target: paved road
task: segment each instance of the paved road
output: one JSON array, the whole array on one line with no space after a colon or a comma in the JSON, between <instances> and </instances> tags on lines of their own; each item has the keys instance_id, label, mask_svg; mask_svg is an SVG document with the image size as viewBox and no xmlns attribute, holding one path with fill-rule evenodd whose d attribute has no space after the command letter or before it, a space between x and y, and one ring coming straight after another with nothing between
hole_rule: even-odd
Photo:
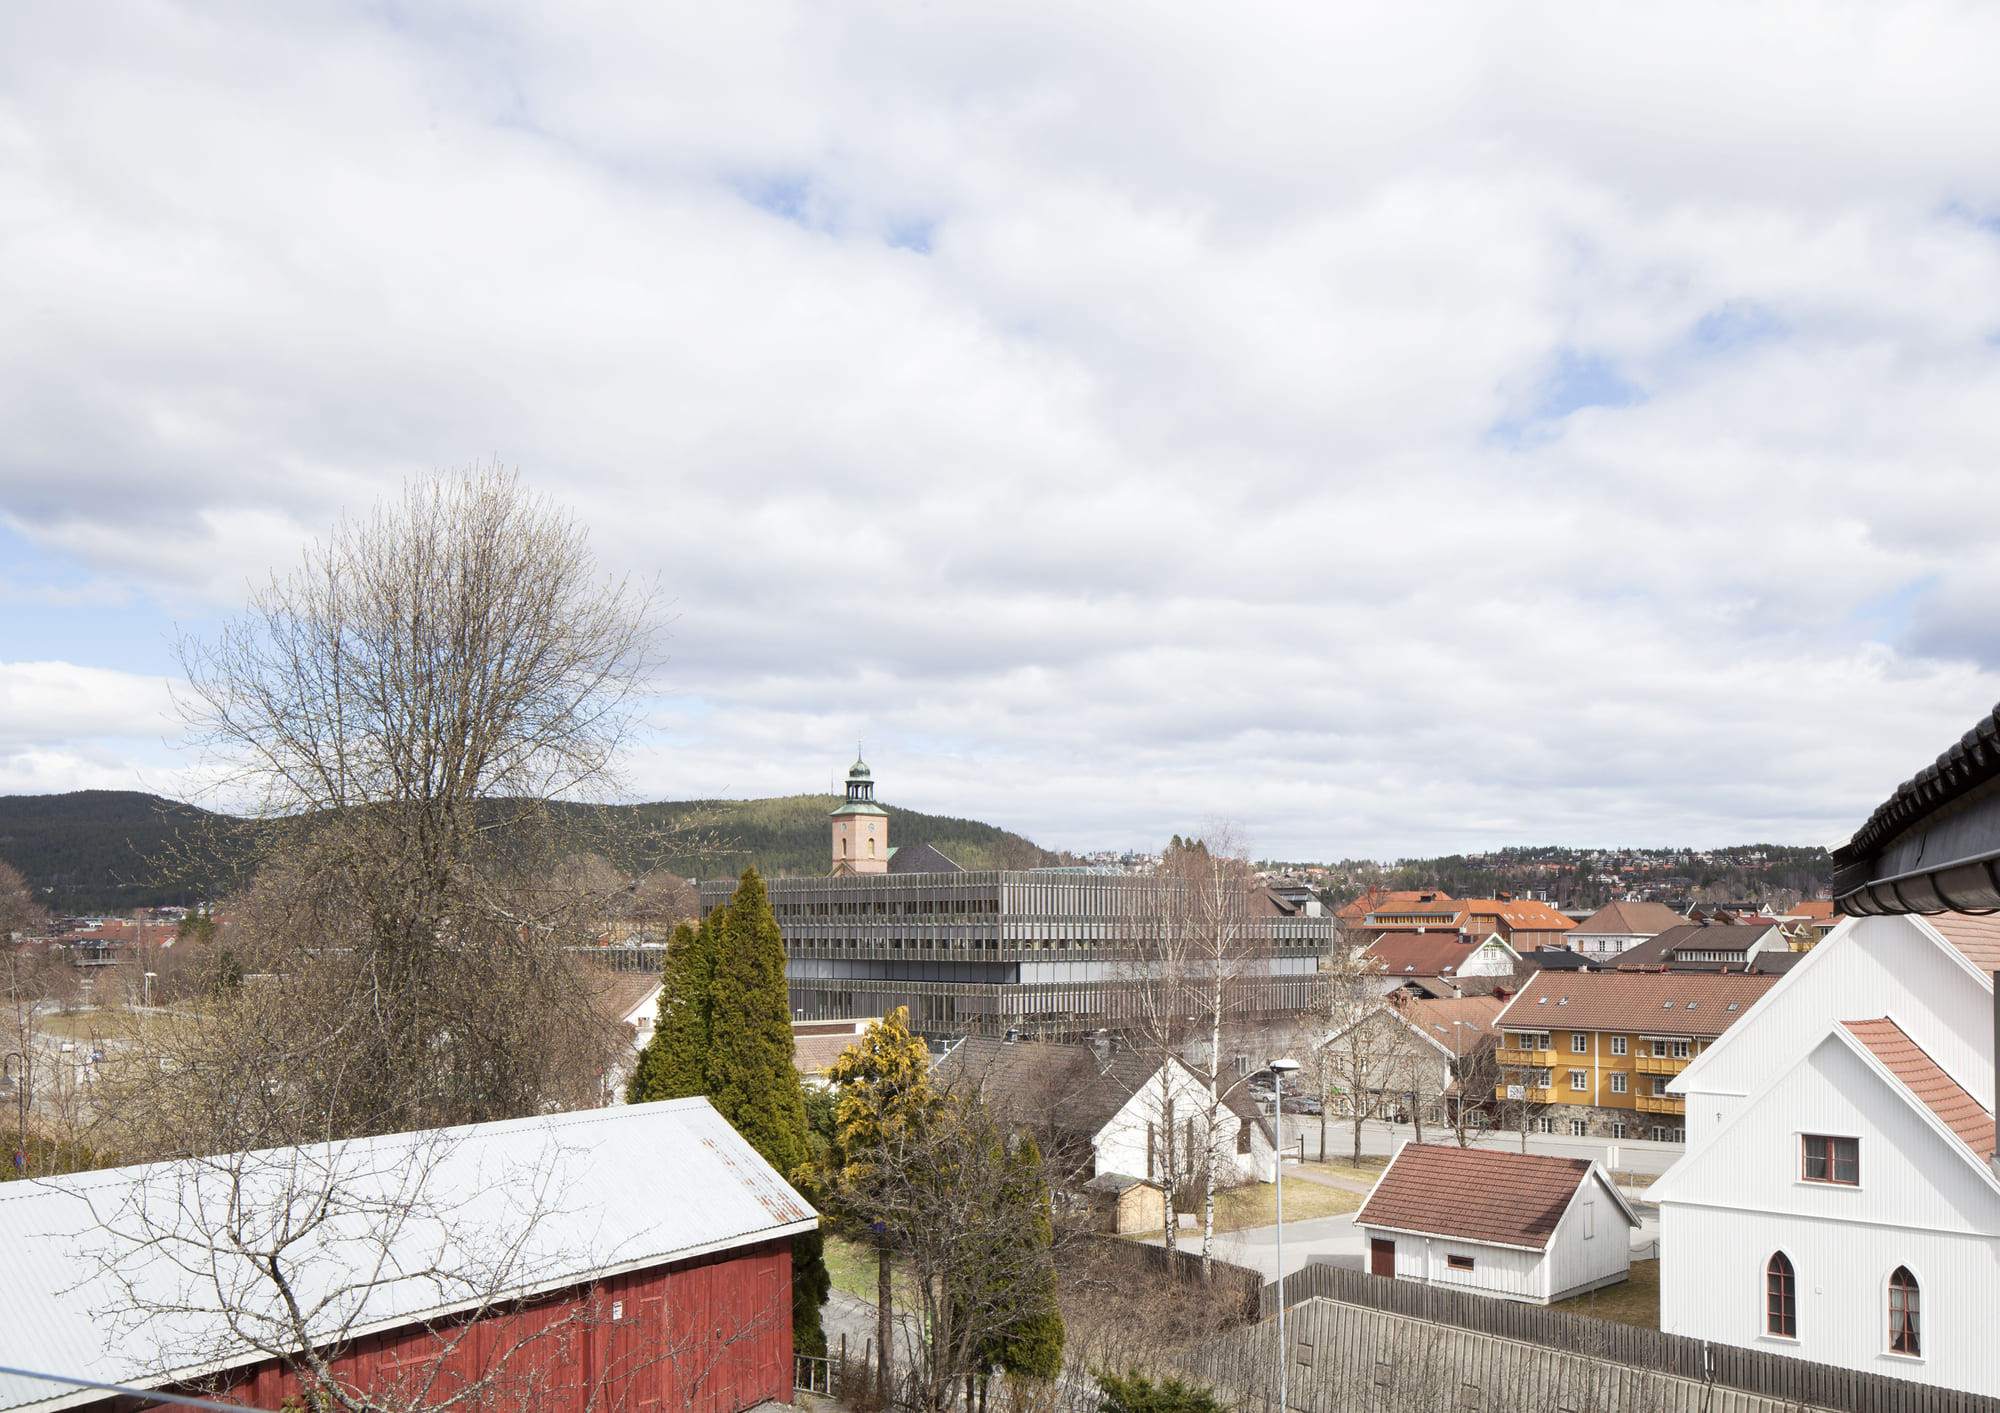
<instances>
[{"instance_id":1,"label":"paved road","mask_svg":"<svg viewBox=\"0 0 2000 1413\"><path fill-rule=\"evenodd\" d=\"M1629 1139L1572 1138L1566 1135L1530 1133L1526 1138L1526 1151L1565 1157L1589 1157L1622 1175L1629 1173L1642 1180L1659 1176L1685 1152L1684 1145ZM1362 1124L1362 1153L1385 1156L1416 1136L1411 1126L1368 1120ZM1320 1121L1312 1117L1287 1113L1284 1117L1285 1146L1296 1153L1299 1138L1303 1135L1307 1159L1319 1159ZM1326 1154L1336 1161L1346 1161L1352 1154L1352 1125L1344 1120L1328 1120ZM1517 1133L1488 1133L1472 1139L1472 1146L1522 1152L1522 1137ZM1425 1142L1456 1143L1453 1130L1425 1127Z\"/></svg>"},{"instance_id":2,"label":"paved road","mask_svg":"<svg viewBox=\"0 0 2000 1413\"><path fill-rule=\"evenodd\" d=\"M1284 1223L1283 1268L1287 1275L1314 1261L1325 1260L1357 1270L1363 1269L1365 1239L1353 1226L1353 1213ZM1267 1282L1278 1278L1278 1228L1273 1225L1216 1235L1214 1250L1216 1259L1259 1271ZM1635 1260L1657 1256L1658 1220L1655 1208L1638 1208L1643 1225L1631 1233L1630 1242ZM1179 1249L1198 1255L1201 1248L1200 1233L1196 1232L1179 1237ZM1156 1236L1148 1244L1161 1244Z\"/></svg>"}]
</instances>

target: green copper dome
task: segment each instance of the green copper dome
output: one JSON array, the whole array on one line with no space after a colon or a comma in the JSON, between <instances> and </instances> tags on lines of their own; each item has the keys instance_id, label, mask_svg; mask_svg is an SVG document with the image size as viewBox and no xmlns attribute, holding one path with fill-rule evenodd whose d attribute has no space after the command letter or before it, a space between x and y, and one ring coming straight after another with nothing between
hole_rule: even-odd
<instances>
[{"instance_id":1,"label":"green copper dome","mask_svg":"<svg viewBox=\"0 0 2000 1413\"><path fill-rule=\"evenodd\" d=\"M886 815L886 811L874 803L872 773L857 752L857 759L848 772L845 802L829 813L833 816L856 814Z\"/></svg>"}]
</instances>

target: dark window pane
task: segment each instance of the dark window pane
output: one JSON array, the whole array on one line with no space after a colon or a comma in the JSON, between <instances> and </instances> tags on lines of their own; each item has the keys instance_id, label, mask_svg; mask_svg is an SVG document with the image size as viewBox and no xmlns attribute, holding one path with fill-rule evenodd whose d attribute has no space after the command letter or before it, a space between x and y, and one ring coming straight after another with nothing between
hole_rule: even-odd
<instances>
[{"instance_id":1,"label":"dark window pane","mask_svg":"<svg viewBox=\"0 0 2000 1413\"><path fill-rule=\"evenodd\" d=\"M1807 1180L1824 1181L1828 1178L1828 1164L1824 1140L1808 1135L1804 1140L1804 1175Z\"/></svg>"},{"instance_id":2,"label":"dark window pane","mask_svg":"<svg viewBox=\"0 0 2000 1413\"><path fill-rule=\"evenodd\" d=\"M1836 1182L1854 1184L1858 1183L1858 1139L1836 1139L1832 1141L1833 1153L1833 1178Z\"/></svg>"},{"instance_id":3,"label":"dark window pane","mask_svg":"<svg viewBox=\"0 0 2000 1413\"><path fill-rule=\"evenodd\" d=\"M1916 1280L1906 1268L1899 1268L1891 1275L1889 1289L1890 1325L1890 1347L1893 1352L1915 1355L1920 1354L1919 1329L1919 1293Z\"/></svg>"},{"instance_id":4,"label":"dark window pane","mask_svg":"<svg viewBox=\"0 0 2000 1413\"><path fill-rule=\"evenodd\" d=\"M1773 1254L1767 1266L1767 1333L1790 1338L1796 1338L1796 1305L1793 1267L1785 1255L1781 1252Z\"/></svg>"}]
</instances>

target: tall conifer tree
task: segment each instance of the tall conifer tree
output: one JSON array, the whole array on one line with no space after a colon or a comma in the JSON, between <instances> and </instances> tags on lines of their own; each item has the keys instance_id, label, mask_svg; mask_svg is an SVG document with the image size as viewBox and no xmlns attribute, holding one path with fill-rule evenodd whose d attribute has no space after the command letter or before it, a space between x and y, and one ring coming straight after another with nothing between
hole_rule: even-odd
<instances>
[{"instance_id":1,"label":"tall conifer tree","mask_svg":"<svg viewBox=\"0 0 2000 1413\"><path fill-rule=\"evenodd\" d=\"M803 1087L793 1063L793 1045L782 940L762 880L753 868L745 870L732 903L711 913L698 929L677 928L664 982L659 1021L628 1088L628 1099L636 1102L704 1095L753 1147L785 1177L795 1177L810 1157ZM816 1231L793 1240L795 1352L818 1355L826 1351L818 1312L832 1284L823 1260L823 1237Z\"/></svg>"},{"instance_id":2,"label":"tall conifer tree","mask_svg":"<svg viewBox=\"0 0 2000 1413\"><path fill-rule=\"evenodd\" d=\"M1042 1170L1042 1156L1032 1135L1023 1134L1009 1159L1012 1172L1008 1188L1008 1201L1033 1209L1033 1218L1024 1236L1030 1270L1022 1311L991 1351L994 1362L1014 1376L1050 1380L1060 1375L1065 1332L1058 1301L1057 1277L1050 1251L1055 1236L1050 1195Z\"/></svg>"},{"instance_id":3,"label":"tall conifer tree","mask_svg":"<svg viewBox=\"0 0 2000 1413\"><path fill-rule=\"evenodd\" d=\"M716 919L713 915L697 928L684 922L675 929L667 959L654 1034L643 1050L627 1088L627 1101L635 1103L696 1096L707 1093L707 1070L710 1048Z\"/></svg>"},{"instance_id":4,"label":"tall conifer tree","mask_svg":"<svg viewBox=\"0 0 2000 1413\"><path fill-rule=\"evenodd\" d=\"M706 1092L712 1104L780 1173L789 1177L808 1161L807 1122L802 1083L793 1062L793 1043L782 938L761 879L754 868L746 869L717 933L713 977Z\"/></svg>"}]
</instances>

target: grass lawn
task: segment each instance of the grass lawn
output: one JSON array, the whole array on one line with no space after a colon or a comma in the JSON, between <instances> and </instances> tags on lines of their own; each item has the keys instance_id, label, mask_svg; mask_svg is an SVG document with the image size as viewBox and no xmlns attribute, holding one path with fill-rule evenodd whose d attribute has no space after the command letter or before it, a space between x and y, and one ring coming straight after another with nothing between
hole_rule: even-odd
<instances>
[{"instance_id":1,"label":"grass lawn","mask_svg":"<svg viewBox=\"0 0 2000 1413\"><path fill-rule=\"evenodd\" d=\"M1647 1329L1659 1329L1659 1261L1632 1261L1628 1281L1553 1304L1550 1308Z\"/></svg>"},{"instance_id":2,"label":"grass lawn","mask_svg":"<svg viewBox=\"0 0 2000 1413\"><path fill-rule=\"evenodd\" d=\"M825 1234L824 1257L833 1286L874 1305L878 1292L878 1266L875 1251L865 1243L852 1240L828 1230ZM906 1270L898 1266L892 1273L895 1297L898 1304L911 1300L914 1292L909 1285Z\"/></svg>"},{"instance_id":3,"label":"grass lawn","mask_svg":"<svg viewBox=\"0 0 2000 1413\"><path fill-rule=\"evenodd\" d=\"M1216 1195L1216 1231L1227 1232L1274 1224L1276 1217L1276 1188L1274 1184L1252 1183ZM1285 1216L1288 1222L1306 1220L1351 1212L1357 1209L1363 1200L1360 1195L1297 1178L1287 1178L1284 1182Z\"/></svg>"},{"instance_id":4,"label":"grass lawn","mask_svg":"<svg viewBox=\"0 0 2000 1413\"><path fill-rule=\"evenodd\" d=\"M121 1011L100 1010L63 1014L38 1016L33 1025L42 1034L64 1040L79 1041L123 1038L129 1031L132 1023L129 1015Z\"/></svg>"},{"instance_id":5,"label":"grass lawn","mask_svg":"<svg viewBox=\"0 0 2000 1413\"><path fill-rule=\"evenodd\" d=\"M1303 1169L1348 1178L1372 1185L1380 1176L1389 1161L1386 1156L1374 1155L1364 1155L1359 1165L1343 1159L1326 1162L1309 1162L1303 1165Z\"/></svg>"},{"instance_id":6,"label":"grass lawn","mask_svg":"<svg viewBox=\"0 0 2000 1413\"><path fill-rule=\"evenodd\" d=\"M875 1253L866 1247L828 1231L824 1243L824 1258L834 1287L873 1303L877 1294L878 1270Z\"/></svg>"}]
</instances>

